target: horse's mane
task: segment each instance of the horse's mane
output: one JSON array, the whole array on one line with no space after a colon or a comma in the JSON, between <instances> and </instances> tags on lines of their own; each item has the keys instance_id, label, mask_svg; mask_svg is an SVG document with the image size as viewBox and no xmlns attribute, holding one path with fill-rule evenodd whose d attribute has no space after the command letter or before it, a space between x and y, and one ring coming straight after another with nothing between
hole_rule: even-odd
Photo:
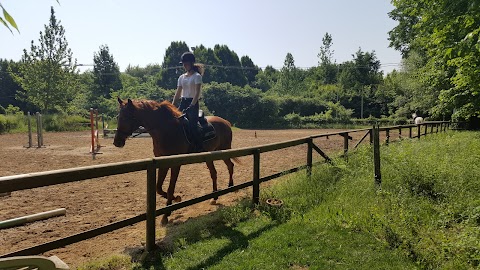
<instances>
[{"instance_id":1,"label":"horse's mane","mask_svg":"<svg viewBox=\"0 0 480 270\"><path fill-rule=\"evenodd\" d=\"M182 114L173 104L168 101L159 102L151 100L138 100L134 102L134 103L137 108L139 108L153 111L157 110L163 113L169 114L170 115L174 117L178 117L182 115Z\"/></svg>"}]
</instances>

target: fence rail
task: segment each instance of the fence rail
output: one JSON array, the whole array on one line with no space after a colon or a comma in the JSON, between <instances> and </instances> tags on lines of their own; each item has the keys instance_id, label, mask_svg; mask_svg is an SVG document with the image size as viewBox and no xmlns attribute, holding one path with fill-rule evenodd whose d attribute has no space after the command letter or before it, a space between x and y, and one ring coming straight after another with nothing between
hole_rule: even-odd
<instances>
[{"instance_id":1,"label":"fence rail","mask_svg":"<svg viewBox=\"0 0 480 270\"><path fill-rule=\"evenodd\" d=\"M313 142L314 139L338 135L344 138L344 155L345 159L349 150L350 133L366 132L354 148L355 148L370 134L370 143L373 143L373 132L375 128L353 130L325 133L293 140L253 147L211 152L170 156L91 166L42 172L0 177L0 193L17 191L34 188L67 183L132 172L147 171L147 204L145 213L90 230L28 248L1 255L0 258L13 256L32 255L41 253L98 236L146 220L146 250L151 252L155 247L155 217L245 188L253 186L253 203L259 203L260 183L272 180L286 174L293 173L306 168L307 174L311 173L313 162L312 154L314 150L329 163L333 164L331 159ZM252 180L247 182L185 201L156 209L156 169L160 168L240 157L253 155L253 171ZM260 157L262 153L283 149L304 144L308 145L305 165L293 168L264 177L260 176ZM388 144L390 131L398 129L401 136L401 129L409 129L409 138L426 136L429 127L432 134L435 126L437 133L440 126L440 131L446 131L451 122L437 121L435 122L427 122L417 125L412 125L381 127L376 130L386 132L386 143ZM412 136L412 130L417 127L417 136ZM424 133L420 132L422 127L425 127Z\"/></svg>"}]
</instances>

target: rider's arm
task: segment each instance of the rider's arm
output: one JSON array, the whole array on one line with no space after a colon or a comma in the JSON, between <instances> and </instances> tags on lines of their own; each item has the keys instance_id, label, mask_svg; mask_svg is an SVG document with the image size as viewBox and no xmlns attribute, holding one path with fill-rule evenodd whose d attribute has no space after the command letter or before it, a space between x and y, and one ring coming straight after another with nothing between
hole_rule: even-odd
<instances>
[{"instance_id":1,"label":"rider's arm","mask_svg":"<svg viewBox=\"0 0 480 270\"><path fill-rule=\"evenodd\" d=\"M172 104L175 104L180 98L180 97L182 90L182 86L178 86L173 99Z\"/></svg>"}]
</instances>

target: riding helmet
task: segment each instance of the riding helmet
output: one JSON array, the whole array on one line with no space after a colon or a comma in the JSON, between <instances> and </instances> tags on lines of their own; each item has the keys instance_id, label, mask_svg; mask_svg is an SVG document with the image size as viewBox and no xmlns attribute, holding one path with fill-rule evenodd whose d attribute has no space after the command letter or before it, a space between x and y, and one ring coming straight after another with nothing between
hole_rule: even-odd
<instances>
[{"instance_id":1,"label":"riding helmet","mask_svg":"<svg viewBox=\"0 0 480 270\"><path fill-rule=\"evenodd\" d=\"M193 53L191 52L186 52L182 54L180 64L182 64L184 62L188 62L195 63L195 57Z\"/></svg>"}]
</instances>

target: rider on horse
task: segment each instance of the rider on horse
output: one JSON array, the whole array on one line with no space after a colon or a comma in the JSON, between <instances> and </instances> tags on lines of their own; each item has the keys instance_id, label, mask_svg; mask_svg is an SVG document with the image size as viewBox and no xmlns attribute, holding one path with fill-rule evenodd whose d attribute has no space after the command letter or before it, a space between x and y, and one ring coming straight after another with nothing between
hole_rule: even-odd
<instances>
[{"instance_id":1,"label":"rider on horse","mask_svg":"<svg viewBox=\"0 0 480 270\"><path fill-rule=\"evenodd\" d=\"M204 71L202 64L195 64L195 57L193 53L189 52L185 52L181 57L180 63L185 69L187 71L178 78L177 89L173 101L174 105L180 98L181 100L179 110L183 112L189 121L189 128L192 133L192 139L195 147L194 151L199 152L203 152L203 142L197 127L199 111L199 98L201 93L202 77Z\"/></svg>"}]
</instances>

